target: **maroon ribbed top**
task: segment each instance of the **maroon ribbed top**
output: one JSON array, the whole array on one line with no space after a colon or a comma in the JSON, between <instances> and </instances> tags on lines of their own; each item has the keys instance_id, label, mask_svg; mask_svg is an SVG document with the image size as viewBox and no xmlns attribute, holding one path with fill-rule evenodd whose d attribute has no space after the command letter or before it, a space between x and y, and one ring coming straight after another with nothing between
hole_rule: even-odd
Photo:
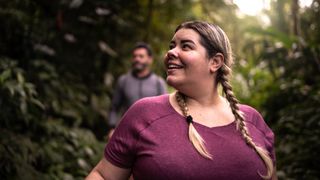
<instances>
[{"instance_id":1,"label":"maroon ribbed top","mask_svg":"<svg viewBox=\"0 0 320 180\"><path fill-rule=\"evenodd\" d=\"M257 172L265 175L266 171L264 163L255 151L246 144L239 131L237 131L235 122L222 126L214 127L210 128L194 121L194 126L205 141L207 149L213 157L213 160L206 159L199 154L188 139L188 125L184 117L174 110L169 101L169 94L165 95L145 98L138 101L126 112L105 149L105 158L113 164L122 168L131 168L135 180L145 179L202 180L210 179L225 180L248 180L261 179ZM265 122L259 112L250 106L241 104L240 109L244 114L246 123L250 133L255 143L266 149L270 154L275 165L274 140L274 135L272 131Z\"/></svg>"}]
</instances>

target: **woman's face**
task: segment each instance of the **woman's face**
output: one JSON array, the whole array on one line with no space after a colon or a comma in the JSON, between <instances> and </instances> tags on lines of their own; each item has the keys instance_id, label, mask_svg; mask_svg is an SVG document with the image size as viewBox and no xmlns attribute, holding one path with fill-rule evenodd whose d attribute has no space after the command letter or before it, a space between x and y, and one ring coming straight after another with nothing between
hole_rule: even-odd
<instances>
[{"instance_id":1,"label":"woman's face","mask_svg":"<svg viewBox=\"0 0 320 180\"><path fill-rule=\"evenodd\" d=\"M191 29L179 29L175 34L170 43L170 49L167 53L164 60L165 66L167 70L167 79L168 84L176 88L182 85L188 84L192 87L193 85L197 85L197 83L203 82L207 80L212 81L212 73L210 73L209 62L206 49L204 47L200 42L200 35L195 31Z\"/></svg>"}]
</instances>

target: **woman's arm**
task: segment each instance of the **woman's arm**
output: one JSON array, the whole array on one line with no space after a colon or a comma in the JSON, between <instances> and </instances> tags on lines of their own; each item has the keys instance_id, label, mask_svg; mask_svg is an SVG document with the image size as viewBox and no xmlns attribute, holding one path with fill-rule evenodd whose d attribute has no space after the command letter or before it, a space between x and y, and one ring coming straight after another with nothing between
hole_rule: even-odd
<instances>
[{"instance_id":1,"label":"woman's arm","mask_svg":"<svg viewBox=\"0 0 320 180\"><path fill-rule=\"evenodd\" d=\"M273 174L271 180L278 180L277 173L276 175L277 171L276 166L274 168Z\"/></svg>"},{"instance_id":2,"label":"woman's arm","mask_svg":"<svg viewBox=\"0 0 320 180\"><path fill-rule=\"evenodd\" d=\"M112 164L104 158L103 158L90 173L86 178L86 180L128 180L131 172L131 169L128 169L120 168Z\"/></svg>"}]
</instances>

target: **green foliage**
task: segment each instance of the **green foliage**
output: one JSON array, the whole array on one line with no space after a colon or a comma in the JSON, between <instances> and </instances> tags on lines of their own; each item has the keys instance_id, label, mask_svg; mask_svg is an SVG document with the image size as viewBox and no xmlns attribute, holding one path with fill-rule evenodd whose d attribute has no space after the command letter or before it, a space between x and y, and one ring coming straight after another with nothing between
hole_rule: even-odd
<instances>
[{"instance_id":1,"label":"green foliage","mask_svg":"<svg viewBox=\"0 0 320 180\"><path fill-rule=\"evenodd\" d=\"M319 122L320 88L318 84L320 80L320 45L319 0L314 0L311 6L298 11L293 8L297 1L271 1L271 9L264 12L271 20L271 25L263 25L256 16L238 16L236 5L223 0L209 1L203 0L195 1L191 0L185 1L142 0L132 1L75 0L69 1L12 0L1 3L0 14L0 133L0 175L2 179L82 179L102 157L105 136L108 128L106 124L114 80L129 69L129 57L132 46L138 41L146 41L151 44L155 52L154 70L159 74L164 75L162 59L176 26L184 21L196 19L209 21L220 25L227 33L231 41L235 55L234 77L232 81L234 89L241 102L256 107L263 115L276 134L276 143L277 165L279 179L317 179L320 175L316 160L319 155L320 145L318 138L320 134Z\"/></svg>"},{"instance_id":2,"label":"green foliage","mask_svg":"<svg viewBox=\"0 0 320 180\"><path fill-rule=\"evenodd\" d=\"M310 46L306 45L299 48L281 50L285 55L281 60L290 64L280 63L273 68L279 69L283 69L281 74L276 77L279 84L279 90L273 93L263 105L266 110L266 116L272 123L275 132L277 136L277 146L278 164L280 177L287 179L318 179L319 175L319 169L316 164L315 157L319 156L320 144L317 139L320 137L319 111L320 99L320 87L318 83L320 79L319 74L320 70L317 65L316 60L320 57L320 53L312 55L310 50ZM280 61L276 55L279 50L264 53L265 57L273 57L273 60Z\"/></svg>"},{"instance_id":3,"label":"green foliage","mask_svg":"<svg viewBox=\"0 0 320 180\"><path fill-rule=\"evenodd\" d=\"M108 131L106 124L114 80L129 68L128 56L135 42L144 40L150 43L156 52L160 52L166 49L174 28L185 17L193 17L192 13L186 15L183 9L190 7L191 2L187 1L126 1L103 1L99 0L85 1L78 0L66 1L37 1L29 0L15 1L1 2L0 15L1 24L0 29L0 127L1 132L0 161L0 174L2 179L81 179L86 176L93 167L102 157L105 136ZM160 53L154 53L160 55L155 57L155 71L161 72L162 62L156 60L161 57ZM176 16L182 18L171 18Z\"/></svg>"},{"instance_id":4,"label":"green foliage","mask_svg":"<svg viewBox=\"0 0 320 180\"><path fill-rule=\"evenodd\" d=\"M271 4L275 7L268 12L272 22L270 27L262 28L257 26L247 27L247 33L251 35L247 42L243 47L242 59L237 62L237 69L240 73L235 76L238 94L240 95L242 101L255 106L263 112L266 121L272 128L276 136L276 144L277 166L279 179L318 179L320 175L316 160L319 155L320 145L318 141L320 134L320 118L319 114L320 96L320 87L318 83L320 80L320 60L319 22L313 19L319 16L319 12L318 8L319 2L315 0L311 7L303 9L299 13L287 8L293 6L294 1L275 1ZM300 22L294 20L285 15L289 12L301 18ZM286 27L292 27L298 30L292 30ZM245 87L249 91L242 92ZM313 27L311 31L309 27Z\"/></svg>"},{"instance_id":5,"label":"green foliage","mask_svg":"<svg viewBox=\"0 0 320 180\"><path fill-rule=\"evenodd\" d=\"M63 119L54 116L49 112L44 100L40 100L34 85L28 81L25 75L25 71L17 67L17 63L14 60L6 58L1 58L0 65L0 91L1 97L0 106L3 113L0 114L1 138L0 156L1 162L1 177L5 179L63 179L67 177L74 178L85 176L92 167L102 156L103 143L99 143L91 132L85 129L77 127L73 125L66 125Z\"/></svg>"}]
</instances>

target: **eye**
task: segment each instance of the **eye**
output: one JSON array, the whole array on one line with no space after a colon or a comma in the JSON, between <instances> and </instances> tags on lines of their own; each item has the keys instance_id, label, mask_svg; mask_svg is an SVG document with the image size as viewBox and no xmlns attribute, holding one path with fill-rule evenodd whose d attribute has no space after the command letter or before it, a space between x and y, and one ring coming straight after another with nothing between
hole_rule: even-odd
<instances>
[{"instance_id":1,"label":"eye","mask_svg":"<svg viewBox=\"0 0 320 180\"><path fill-rule=\"evenodd\" d=\"M189 50L187 49L191 49L191 46L187 44L182 44L182 49Z\"/></svg>"},{"instance_id":2,"label":"eye","mask_svg":"<svg viewBox=\"0 0 320 180\"><path fill-rule=\"evenodd\" d=\"M170 45L169 43L169 48L170 50L174 48L175 46L172 42Z\"/></svg>"}]
</instances>

